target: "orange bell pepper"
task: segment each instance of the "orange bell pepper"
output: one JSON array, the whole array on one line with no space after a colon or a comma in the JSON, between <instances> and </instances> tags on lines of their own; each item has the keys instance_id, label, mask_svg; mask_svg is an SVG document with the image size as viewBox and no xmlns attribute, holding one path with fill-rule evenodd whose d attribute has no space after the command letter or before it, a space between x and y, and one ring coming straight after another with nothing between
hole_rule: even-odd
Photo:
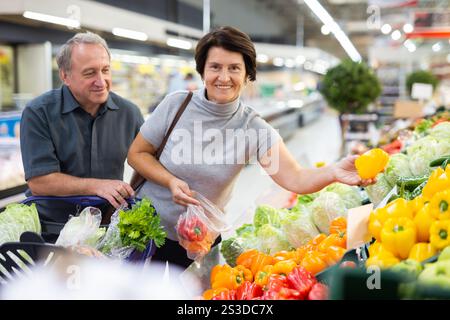
<instances>
[{"instance_id":1,"label":"orange bell pepper","mask_svg":"<svg viewBox=\"0 0 450 320\"><path fill-rule=\"evenodd\" d=\"M326 252L328 247L333 246L341 247L342 248L346 248L346 237L345 233L341 234L331 234L326 238L318 245L317 250L318 250L325 253Z\"/></svg>"},{"instance_id":2,"label":"orange bell pepper","mask_svg":"<svg viewBox=\"0 0 450 320\"><path fill-rule=\"evenodd\" d=\"M216 289L210 289L206 290L203 294L203 298L206 300L210 300L215 296L219 295L221 292L225 292L229 290L230 289L224 288L220 288Z\"/></svg>"},{"instance_id":3,"label":"orange bell pepper","mask_svg":"<svg viewBox=\"0 0 450 320\"><path fill-rule=\"evenodd\" d=\"M241 254L236 260L236 265L241 265L251 270L252 274L254 274L254 275L266 265L274 264L273 263L274 259L270 256L258 251L259 250L251 250Z\"/></svg>"},{"instance_id":4,"label":"orange bell pepper","mask_svg":"<svg viewBox=\"0 0 450 320\"><path fill-rule=\"evenodd\" d=\"M316 274L321 271L327 268L328 264L325 262L326 258L326 254L318 251L308 251L300 264L305 269L313 274Z\"/></svg>"},{"instance_id":5,"label":"orange bell pepper","mask_svg":"<svg viewBox=\"0 0 450 320\"><path fill-rule=\"evenodd\" d=\"M332 234L339 234L347 231L347 222L346 218L341 216L331 221L329 233Z\"/></svg>"},{"instance_id":6,"label":"orange bell pepper","mask_svg":"<svg viewBox=\"0 0 450 320\"><path fill-rule=\"evenodd\" d=\"M346 249L343 248L338 246L329 246L326 251L325 262L326 262L328 266L330 266L334 265L340 261L346 252Z\"/></svg>"},{"instance_id":7,"label":"orange bell pepper","mask_svg":"<svg viewBox=\"0 0 450 320\"><path fill-rule=\"evenodd\" d=\"M307 242L306 247L307 251L314 250L315 250L320 243L325 239L326 239L327 235L326 235L322 233L320 234L319 234L312 239Z\"/></svg>"},{"instance_id":8,"label":"orange bell pepper","mask_svg":"<svg viewBox=\"0 0 450 320\"><path fill-rule=\"evenodd\" d=\"M294 251L293 258L293 259L297 264L301 264L300 263L304 257L307 251L306 246L302 246L298 248Z\"/></svg>"}]
</instances>

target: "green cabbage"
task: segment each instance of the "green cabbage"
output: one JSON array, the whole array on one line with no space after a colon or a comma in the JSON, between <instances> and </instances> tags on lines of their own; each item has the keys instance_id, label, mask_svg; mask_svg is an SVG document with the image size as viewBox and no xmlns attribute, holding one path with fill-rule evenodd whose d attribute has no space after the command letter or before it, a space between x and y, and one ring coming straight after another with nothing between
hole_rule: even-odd
<instances>
[{"instance_id":1,"label":"green cabbage","mask_svg":"<svg viewBox=\"0 0 450 320\"><path fill-rule=\"evenodd\" d=\"M416 141L416 142L406 149L409 156L411 173L412 172L417 176L428 174L431 172L429 167L429 163L433 160L439 157L450 153L450 138L443 137L439 138L430 135ZM439 131L434 133L443 134Z\"/></svg>"},{"instance_id":2,"label":"green cabbage","mask_svg":"<svg viewBox=\"0 0 450 320\"><path fill-rule=\"evenodd\" d=\"M221 242L220 251L225 260L230 266L235 267L236 265L236 260L239 256L241 254L246 250L244 240L240 237L231 237L231 238L224 240Z\"/></svg>"},{"instance_id":3,"label":"green cabbage","mask_svg":"<svg viewBox=\"0 0 450 320\"><path fill-rule=\"evenodd\" d=\"M262 205L258 207L257 206L253 219L253 223L255 227L255 228L259 228L264 225L267 224L277 227L280 227L280 217L279 210L268 205Z\"/></svg>"},{"instance_id":4,"label":"green cabbage","mask_svg":"<svg viewBox=\"0 0 450 320\"><path fill-rule=\"evenodd\" d=\"M329 234L329 230L330 222L334 219L340 216L346 216L347 212L347 209L343 200L342 200L337 193L324 191L319 196L311 205L310 208L312 212L312 217L315 224L321 233Z\"/></svg>"},{"instance_id":5,"label":"green cabbage","mask_svg":"<svg viewBox=\"0 0 450 320\"><path fill-rule=\"evenodd\" d=\"M402 153L396 153L398 154L391 155L388 162L387 166L385 170L385 177L390 185L395 185L399 177L410 177L414 176L410 169L409 159L408 156Z\"/></svg>"},{"instance_id":6,"label":"green cabbage","mask_svg":"<svg viewBox=\"0 0 450 320\"><path fill-rule=\"evenodd\" d=\"M415 173L415 175L420 176L431 173L431 169L429 166L430 162L439 156L435 156L433 152L431 152L428 150L422 150L415 153L410 156L410 165L411 171Z\"/></svg>"},{"instance_id":7,"label":"green cabbage","mask_svg":"<svg viewBox=\"0 0 450 320\"><path fill-rule=\"evenodd\" d=\"M441 122L429 131L431 137L435 138L441 141L450 141L450 122Z\"/></svg>"},{"instance_id":8,"label":"green cabbage","mask_svg":"<svg viewBox=\"0 0 450 320\"><path fill-rule=\"evenodd\" d=\"M270 255L283 250L289 250L293 248L288 241L283 231L269 224L266 224L257 229L256 233L259 243L259 250L265 253Z\"/></svg>"},{"instance_id":9,"label":"green cabbage","mask_svg":"<svg viewBox=\"0 0 450 320\"><path fill-rule=\"evenodd\" d=\"M251 234L255 231L255 228L253 224L245 224L235 230L237 236L245 236Z\"/></svg>"},{"instance_id":10,"label":"green cabbage","mask_svg":"<svg viewBox=\"0 0 450 320\"><path fill-rule=\"evenodd\" d=\"M289 242L292 246L296 248L307 243L311 239L315 237L319 232L316 227L312 219L310 211L304 207L302 212L298 211L293 211L286 214L281 221L281 228L285 234Z\"/></svg>"},{"instance_id":11,"label":"green cabbage","mask_svg":"<svg viewBox=\"0 0 450 320\"><path fill-rule=\"evenodd\" d=\"M340 183L334 183L326 187L323 192L333 192L337 194L343 201L346 208L348 209L360 206L363 200L360 193L359 188Z\"/></svg>"},{"instance_id":12,"label":"green cabbage","mask_svg":"<svg viewBox=\"0 0 450 320\"><path fill-rule=\"evenodd\" d=\"M20 240L20 237L23 232L28 231L35 232L39 234L41 233L41 227L37 210L35 204L33 204L30 206L23 204L11 204L6 207L4 212L0 213L0 245L5 242L16 242Z\"/></svg>"},{"instance_id":13,"label":"green cabbage","mask_svg":"<svg viewBox=\"0 0 450 320\"><path fill-rule=\"evenodd\" d=\"M384 173L381 173L376 176L377 181L375 184L365 187L365 189L371 202L376 206L385 198L392 189L393 187L394 186L390 185L386 178Z\"/></svg>"}]
</instances>

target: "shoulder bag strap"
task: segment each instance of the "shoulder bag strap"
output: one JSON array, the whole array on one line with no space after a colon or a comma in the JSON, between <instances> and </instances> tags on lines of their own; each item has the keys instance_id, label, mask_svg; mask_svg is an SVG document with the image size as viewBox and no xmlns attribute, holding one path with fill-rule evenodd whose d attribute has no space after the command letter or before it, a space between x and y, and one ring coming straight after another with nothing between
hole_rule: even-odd
<instances>
[{"instance_id":1,"label":"shoulder bag strap","mask_svg":"<svg viewBox=\"0 0 450 320\"><path fill-rule=\"evenodd\" d=\"M161 144L158 148L155 155L155 156L158 161L164 148L170 135L176 124L186 108L190 101L192 97L193 93L190 91L185 99L181 105L166 134Z\"/></svg>"}]
</instances>

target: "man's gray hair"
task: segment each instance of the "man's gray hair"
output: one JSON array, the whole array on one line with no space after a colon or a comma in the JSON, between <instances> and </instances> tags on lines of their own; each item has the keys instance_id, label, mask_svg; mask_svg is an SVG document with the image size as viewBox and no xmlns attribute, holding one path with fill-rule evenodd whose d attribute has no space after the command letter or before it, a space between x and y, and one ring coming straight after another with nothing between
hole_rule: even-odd
<instances>
[{"instance_id":1,"label":"man's gray hair","mask_svg":"<svg viewBox=\"0 0 450 320\"><path fill-rule=\"evenodd\" d=\"M72 50L75 45L84 44L96 44L100 45L104 47L108 54L109 58L111 58L111 54L107 44L105 40L97 34L90 32L83 33L78 33L66 42L61 48L56 58L59 69L69 73L71 69L71 60Z\"/></svg>"}]
</instances>

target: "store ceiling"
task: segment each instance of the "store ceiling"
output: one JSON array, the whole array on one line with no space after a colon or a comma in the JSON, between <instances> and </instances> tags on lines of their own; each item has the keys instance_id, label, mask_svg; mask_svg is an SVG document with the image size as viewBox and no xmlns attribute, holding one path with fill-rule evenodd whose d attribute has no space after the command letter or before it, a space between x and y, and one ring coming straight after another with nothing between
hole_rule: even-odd
<instances>
[{"instance_id":1,"label":"store ceiling","mask_svg":"<svg viewBox=\"0 0 450 320\"><path fill-rule=\"evenodd\" d=\"M450 0L318 0L321 3L349 37L351 41L364 59L367 59L369 49L379 37L387 37L380 32L381 24L388 23L400 29L407 22L413 23L413 16L416 11L439 12L449 10ZM329 52L341 58L348 57L333 35L322 35L321 30L322 24L319 20L302 0L246 0L245 5L247 9L250 2L253 6L272 14L274 18L283 17L276 22L280 24L278 36L271 36L264 40L264 36L252 34L250 26L252 22L243 23L238 15L233 15L219 7L218 2L221 0L210 0L211 5L212 25L217 25L216 21L227 21L229 25L234 25L251 34L255 40L265 42L276 42L316 47ZM204 0L181 0L201 8ZM235 6L234 10L239 11L239 1L230 1L228 6Z\"/></svg>"}]
</instances>

